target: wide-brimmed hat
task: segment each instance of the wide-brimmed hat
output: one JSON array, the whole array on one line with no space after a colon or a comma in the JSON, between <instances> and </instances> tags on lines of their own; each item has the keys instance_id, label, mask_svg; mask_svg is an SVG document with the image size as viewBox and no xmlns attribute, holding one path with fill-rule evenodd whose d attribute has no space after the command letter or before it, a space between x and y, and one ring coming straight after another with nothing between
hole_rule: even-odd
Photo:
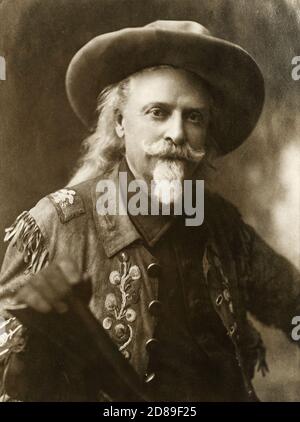
<instances>
[{"instance_id":1,"label":"wide-brimmed hat","mask_svg":"<svg viewBox=\"0 0 300 422\"><path fill-rule=\"evenodd\" d=\"M100 35L94 38L81 48L72 59L66 75L66 86L68 98L75 113L86 126L91 129L95 127L97 116L97 99L101 91L107 86L120 81L132 74L145 68L161 65L170 65L190 71L198 75L207 82L211 88L214 100L214 117L211 127L211 134L216 142L222 154L226 154L239 146L250 134L254 128L261 113L264 101L264 81L260 70L254 59L242 48L225 40L212 36L208 30L198 23L190 21L157 21L142 27L128 28Z\"/></svg>"}]
</instances>

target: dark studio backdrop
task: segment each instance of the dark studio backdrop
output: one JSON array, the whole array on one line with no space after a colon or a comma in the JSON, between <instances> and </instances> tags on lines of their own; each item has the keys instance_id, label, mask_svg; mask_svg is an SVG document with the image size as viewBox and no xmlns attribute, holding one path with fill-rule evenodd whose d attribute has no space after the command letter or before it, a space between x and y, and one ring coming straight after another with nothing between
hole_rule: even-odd
<instances>
[{"instance_id":1,"label":"dark studio backdrop","mask_svg":"<svg viewBox=\"0 0 300 422\"><path fill-rule=\"evenodd\" d=\"M179 19L196 20L210 29L212 33L239 44L251 53L260 65L266 81L266 104L260 123L245 144L218 164L218 169L214 176L215 185L220 192L238 206L245 218L275 249L284 254L299 267L300 207L299 191L300 183L300 147L298 139L300 83L291 78L292 58L300 54L300 0L70 0L0 0L0 55L6 58L6 80L0 83L0 233L11 223L22 210L31 208L41 197L63 186L67 181L79 153L80 142L86 135L85 130L73 114L68 104L64 88L64 76L68 63L76 51L95 35L129 26L140 26L157 19ZM300 400L300 354L295 345L291 344L277 331L259 326L268 349L267 356L271 372L266 378L256 377L255 384L261 400ZM7 246L0 242L0 263Z\"/></svg>"}]
</instances>

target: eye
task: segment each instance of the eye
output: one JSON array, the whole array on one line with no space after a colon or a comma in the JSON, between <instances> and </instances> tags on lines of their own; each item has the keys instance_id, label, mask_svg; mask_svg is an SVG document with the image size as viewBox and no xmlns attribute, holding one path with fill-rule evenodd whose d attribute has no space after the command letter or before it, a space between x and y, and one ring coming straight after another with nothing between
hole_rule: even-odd
<instances>
[{"instance_id":1,"label":"eye","mask_svg":"<svg viewBox=\"0 0 300 422\"><path fill-rule=\"evenodd\" d=\"M193 123L196 124L203 124L205 120L205 118L203 114L201 112L193 111L188 116L188 120Z\"/></svg>"},{"instance_id":2,"label":"eye","mask_svg":"<svg viewBox=\"0 0 300 422\"><path fill-rule=\"evenodd\" d=\"M166 117L167 115L167 114L166 110L165 110L160 107L154 107L150 109L148 113L149 114L154 118L157 119L162 119Z\"/></svg>"}]
</instances>

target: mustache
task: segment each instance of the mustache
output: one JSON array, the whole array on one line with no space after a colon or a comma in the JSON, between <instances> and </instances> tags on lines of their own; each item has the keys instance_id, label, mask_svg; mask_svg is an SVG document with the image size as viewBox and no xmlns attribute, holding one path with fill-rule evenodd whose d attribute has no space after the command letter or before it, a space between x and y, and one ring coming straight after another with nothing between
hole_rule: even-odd
<instances>
[{"instance_id":1,"label":"mustache","mask_svg":"<svg viewBox=\"0 0 300 422\"><path fill-rule=\"evenodd\" d=\"M148 156L155 156L160 158L173 159L182 159L188 161L195 162L199 162L203 159L205 155L205 149L196 150L188 144L181 145L177 145L165 140L161 140L154 143L149 143L145 140L143 143L144 150Z\"/></svg>"}]
</instances>

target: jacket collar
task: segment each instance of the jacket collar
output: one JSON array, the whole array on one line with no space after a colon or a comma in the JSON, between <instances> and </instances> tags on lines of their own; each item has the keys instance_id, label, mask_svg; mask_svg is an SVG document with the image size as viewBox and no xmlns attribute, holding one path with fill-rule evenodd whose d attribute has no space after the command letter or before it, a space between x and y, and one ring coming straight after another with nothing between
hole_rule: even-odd
<instances>
[{"instance_id":1,"label":"jacket collar","mask_svg":"<svg viewBox=\"0 0 300 422\"><path fill-rule=\"evenodd\" d=\"M110 172L101 177L97 178L91 186L91 192L93 211L93 215L97 231L105 252L108 257L111 257L133 242L141 238L141 237L130 220L129 215L113 215L109 213L102 215L98 213L97 208L99 209L99 201L101 201L102 196L99 192L99 182L106 180L112 183L116 188L117 193L118 182L119 164ZM106 198L110 201L116 200L117 208L119 205L119 198L114 198L114 192L108 189Z\"/></svg>"},{"instance_id":2,"label":"jacket collar","mask_svg":"<svg viewBox=\"0 0 300 422\"><path fill-rule=\"evenodd\" d=\"M165 216L130 216L127 214L121 216L118 212L114 215L111 213L104 215L99 214L97 211L102 200L102 196L99 191L99 182L106 180L117 188L114 193L113 189L107 190L107 194L105 194L106 200L116 201L117 209L126 209L124 202L122 195L118 196L119 176L119 172L126 171L128 178L128 183L134 178L124 159L120 164L116 166L112 171L104 176L95 179L91 186L91 193L93 209L93 216L98 234L107 256L111 257L116 254L129 245L138 240L144 240L149 247L154 246L175 221L175 217Z\"/></svg>"},{"instance_id":3,"label":"jacket collar","mask_svg":"<svg viewBox=\"0 0 300 422\"><path fill-rule=\"evenodd\" d=\"M153 247L167 231L175 221L176 217L168 215L151 215L151 212L147 215L131 215L130 212L128 214L130 219L149 247ZM135 178L130 169L125 158L120 164L120 170L118 171L126 172L127 176L127 182L128 184L136 179ZM123 197L124 203L127 201L127 204L135 194L134 192L127 192L127 198ZM146 193L143 197L145 202L148 204L148 209L152 208L151 207L151 201ZM143 193L139 191L139 195L143 195Z\"/></svg>"}]
</instances>

